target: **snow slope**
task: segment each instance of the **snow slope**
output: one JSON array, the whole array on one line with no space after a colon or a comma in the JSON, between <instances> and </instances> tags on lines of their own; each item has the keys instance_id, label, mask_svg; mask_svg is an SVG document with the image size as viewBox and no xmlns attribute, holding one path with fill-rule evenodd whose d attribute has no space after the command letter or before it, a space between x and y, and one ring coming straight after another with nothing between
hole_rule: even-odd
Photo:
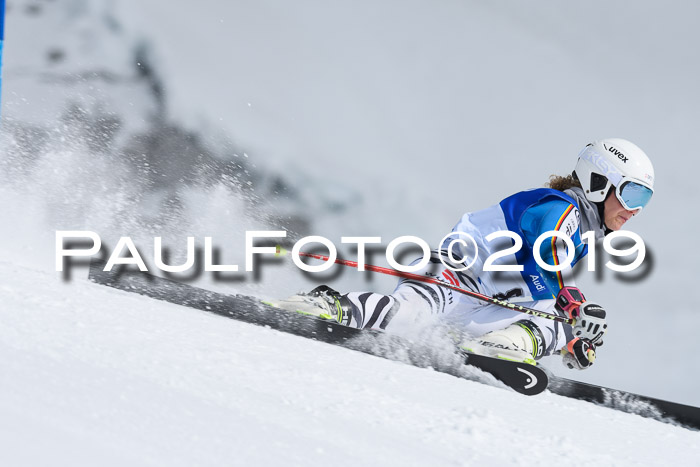
<instances>
[{"instance_id":1,"label":"snow slope","mask_svg":"<svg viewBox=\"0 0 700 467\"><path fill-rule=\"evenodd\" d=\"M622 465L693 465L700 456L700 433L549 394L529 398L510 391L371 356L118 291L79 280L66 284L51 273L4 262L0 262L0 280L3 302L0 312L0 414L2 465L355 465Z\"/></svg>"}]
</instances>

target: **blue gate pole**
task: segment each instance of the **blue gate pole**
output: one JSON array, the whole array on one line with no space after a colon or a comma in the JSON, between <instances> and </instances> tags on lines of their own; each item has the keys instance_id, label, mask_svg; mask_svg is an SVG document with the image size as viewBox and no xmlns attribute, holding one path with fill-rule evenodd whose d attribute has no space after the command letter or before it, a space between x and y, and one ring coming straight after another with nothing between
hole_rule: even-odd
<instances>
[{"instance_id":1,"label":"blue gate pole","mask_svg":"<svg viewBox=\"0 0 700 467\"><path fill-rule=\"evenodd\" d=\"M2 55L4 40L4 34L5 12L5 0L0 0L0 94L1 96L2 84ZM1 111L1 104L0 109Z\"/></svg>"}]
</instances>

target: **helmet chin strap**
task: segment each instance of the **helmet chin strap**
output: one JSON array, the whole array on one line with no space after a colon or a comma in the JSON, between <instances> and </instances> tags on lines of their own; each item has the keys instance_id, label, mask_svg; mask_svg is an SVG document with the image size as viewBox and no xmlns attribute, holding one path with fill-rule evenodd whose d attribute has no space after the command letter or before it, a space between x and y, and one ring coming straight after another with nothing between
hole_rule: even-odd
<instances>
[{"instance_id":1,"label":"helmet chin strap","mask_svg":"<svg viewBox=\"0 0 700 467\"><path fill-rule=\"evenodd\" d=\"M609 189L603 201L599 202L593 203L596 207L598 211L599 216L601 220L601 226L604 231L604 235L607 235L613 232L613 230L609 229L605 223L604 208L604 204L608 197L612 194L615 189L615 187L611 184Z\"/></svg>"}]
</instances>

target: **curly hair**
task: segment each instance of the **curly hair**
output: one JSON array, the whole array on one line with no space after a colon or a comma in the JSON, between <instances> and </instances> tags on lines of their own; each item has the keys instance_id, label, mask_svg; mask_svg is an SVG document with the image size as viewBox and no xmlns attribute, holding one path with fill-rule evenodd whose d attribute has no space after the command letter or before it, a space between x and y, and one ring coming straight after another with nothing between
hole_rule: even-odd
<instances>
[{"instance_id":1,"label":"curly hair","mask_svg":"<svg viewBox=\"0 0 700 467\"><path fill-rule=\"evenodd\" d=\"M551 175L549 181L545 183L545 187L551 188L556 190L563 191L572 187L582 188L580 181L572 174L566 175L568 176Z\"/></svg>"}]
</instances>

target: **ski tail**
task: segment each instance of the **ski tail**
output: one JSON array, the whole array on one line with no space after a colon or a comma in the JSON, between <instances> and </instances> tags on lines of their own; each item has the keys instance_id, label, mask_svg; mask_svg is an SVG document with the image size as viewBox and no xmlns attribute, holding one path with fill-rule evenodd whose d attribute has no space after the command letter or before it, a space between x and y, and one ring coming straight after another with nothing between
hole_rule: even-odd
<instances>
[{"instance_id":1,"label":"ski tail","mask_svg":"<svg viewBox=\"0 0 700 467\"><path fill-rule=\"evenodd\" d=\"M549 389L552 393L593 403L617 410L668 423L681 425L693 429L700 430L700 408L678 403L654 398L619 390L553 376L550 379Z\"/></svg>"}]
</instances>

